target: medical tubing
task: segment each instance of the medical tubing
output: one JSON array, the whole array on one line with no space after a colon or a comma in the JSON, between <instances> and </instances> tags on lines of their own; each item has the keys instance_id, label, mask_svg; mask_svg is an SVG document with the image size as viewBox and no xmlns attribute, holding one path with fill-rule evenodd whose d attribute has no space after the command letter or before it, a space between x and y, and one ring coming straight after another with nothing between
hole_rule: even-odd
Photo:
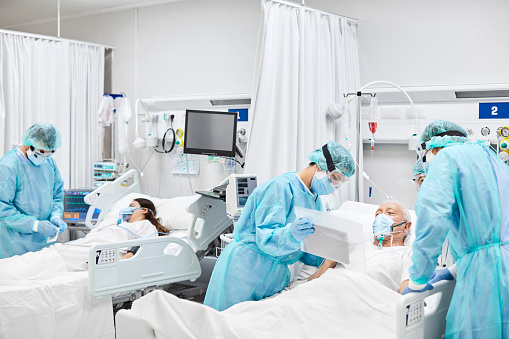
<instances>
[{"instance_id":1,"label":"medical tubing","mask_svg":"<svg viewBox=\"0 0 509 339\"><path fill-rule=\"evenodd\" d=\"M388 200L390 200L393 198L389 196L374 183L364 171L362 174L362 176L374 185L375 187L376 188L386 196Z\"/></svg>"},{"instance_id":2,"label":"medical tubing","mask_svg":"<svg viewBox=\"0 0 509 339\"><path fill-rule=\"evenodd\" d=\"M187 173L190 187L191 191L191 194L194 194L194 192L191 181L190 176L189 167L189 163L188 156L186 153L186 161Z\"/></svg>"}]
</instances>

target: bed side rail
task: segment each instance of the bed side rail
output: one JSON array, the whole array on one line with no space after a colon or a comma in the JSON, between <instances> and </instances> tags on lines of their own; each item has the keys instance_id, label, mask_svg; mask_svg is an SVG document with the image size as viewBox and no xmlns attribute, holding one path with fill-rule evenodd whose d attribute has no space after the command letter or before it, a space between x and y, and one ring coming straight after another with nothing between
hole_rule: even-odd
<instances>
[{"instance_id":1,"label":"bed side rail","mask_svg":"<svg viewBox=\"0 0 509 339\"><path fill-rule=\"evenodd\" d=\"M115 317L116 331L116 338L119 339L140 339L138 338L149 339L156 338L153 328L149 325L147 321L142 318L136 313L129 310L122 309L117 312Z\"/></svg>"},{"instance_id":2,"label":"bed side rail","mask_svg":"<svg viewBox=\"0 0 509 339\"><path fill-rule=\"evenodd\" d=\"M140 289L153 286L159 286L171 283L189 280L194 281L201 275L201 269L198 258L192 248L185 242L178 238L170 236L140 239L104 244L96 244L90 248L89 257L89 290L91 295L95 297ZM120 248L129 248L133 246L141 246L133 258L119 260Z\"/></svg>"},{"instance_id":3,"label":"bed side rail","mask_svg":"<svg viewBox=\"0 0 509 339\"><path fill-rule=\"evenodd\" d=\"M217 199L204 196L199 196L196 200L187 207L187 211L193 215L192 223L188 230L187 238L196 251L206 250L209 244L215 239L226 229L233 224L231 219L226 215L226 205L224 201Z\"/></svg>"},{"instance_id":4,"label":"bed side rail","mask_svg":"<svg viewBox=\"0 0 509 339\"><path fill-rule=\"evenodd\" d=\"M141 189L137 170L131 169L115 180L96 189L83 198L87 204L91 205L88 210L85 222L85 225L90 229L94 227L91 221L96 208L101 211L96 224L101 222L114 204L121 198L131 193L140 193Z\"/></svg>"},{"instance_id":5,"label":"bed side rail","mask_svg":"<svg viewBox=\"0 0 509 339\"><path fill-rule=\"evenodd\" d=\"M420 293L410 293L403 296L398 300L397 307L397 339L436 339L445 337L446 321L446 316L453 293L455 285L455 280L450 281L444 280L433 285L434 289Z\"/></svg>"}]
</instances>

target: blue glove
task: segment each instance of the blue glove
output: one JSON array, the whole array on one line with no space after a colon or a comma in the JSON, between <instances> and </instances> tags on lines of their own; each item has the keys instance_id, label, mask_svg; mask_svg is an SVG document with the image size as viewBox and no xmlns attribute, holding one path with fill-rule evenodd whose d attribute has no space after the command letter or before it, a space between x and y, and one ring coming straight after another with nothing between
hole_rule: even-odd
<instances>
[{"instance_id":1,"label":"blue glove","mask_svg":"<svg viewBox=\"0 0 509 339\"><path fill-rule=\"evenodd\" d=\"M63 222L59 216L56 216L52 218L51 222L56 226L59 228L59 234L65 231L67 228L68 227L67 225L64 221Z\"/></svg>"},{"instance_id":2,"label":"blue glove","mask_svg":"<svg viewBox=\"0 0 509 339\"><path fill-rule=\"evenodd\" d=\"M433 288L433 286L428 283L427 283L425 287L419 290L414 290L412 289L408 286L403 290L402 295L404 295L408 293L425 292L423 291L432 290Z\"/></svg>"},{"instance_id":3,"label":"blue glove","mask_svg":"<svg viewBox=\"0 0 509 339\"><path fill-rule=\"evenodd\" d=\"M432 275L429 281L428 280L428 284L433 284L439 281L444 280L453 280L454 278L448 268L442 268L444 269L435 270Z\"/></svg>"},{"instance_id":4,"label":"blue glove","mask_svg":"<svg viewBox=\"0 0 509 339\"><path fill-rule=\"evenodd\" d=\"M290 229L291 233L296 240L296 241L301 242L306 237L310 235L315 232L314 231L313 224L309 222L309 218L300 218L296 220L290 225Z\"/></svg>"},{"instance_id":5,"label":"blue glove","mask_svg":"<svg viewBox=\"0 0 509 339\"><path fill-rule=\"evenodd\" d=\"M40 233L46 237L50 238L56 235L59 229L59 228L54 225L49 221L45 220L38 221L37 232Z\"/></svg>"}]
</instances>

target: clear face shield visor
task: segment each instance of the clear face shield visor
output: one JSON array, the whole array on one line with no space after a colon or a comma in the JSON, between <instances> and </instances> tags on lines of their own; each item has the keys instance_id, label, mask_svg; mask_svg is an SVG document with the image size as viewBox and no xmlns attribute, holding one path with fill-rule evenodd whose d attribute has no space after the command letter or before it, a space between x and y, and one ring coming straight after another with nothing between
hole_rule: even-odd
<instances>
[{"instance_id":1,"label":"clear face shield visor","mask_svg":"<svg viewBox=\"0 0 509 339\"><path fill-rule=\"evenodd\" d=\"M344 184L349 182L350 180L348 177L338 170L333 170L332 172L318 171L317 170L316 175L317 179L322 179L326 177L327 176L328 177L331 184L334 188L335 189L337 189Z\"/></svg>"},{"instance_id":2,"label":"clear face shield visor","mask_svg":"<svg viewBox=\"0 0 509 339\"><path fill-rule=\"evenodd\" d=\"M411 180L416 189L419 190L425 177L425 175L426 174L422 173L414 176Z\"/></svg>"}]
</instances>

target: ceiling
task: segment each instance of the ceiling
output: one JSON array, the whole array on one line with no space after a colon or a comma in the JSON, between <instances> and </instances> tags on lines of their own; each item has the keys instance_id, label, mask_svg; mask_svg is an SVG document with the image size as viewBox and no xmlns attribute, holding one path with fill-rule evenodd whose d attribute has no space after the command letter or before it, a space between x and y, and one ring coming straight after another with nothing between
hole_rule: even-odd
<instances>
[{"instance_id":1,"label":"ceiling","mask_svg":"<svg viewBox=\"0 0 509 339\"><path fill-rule=\"evenodd\" d=\"M14 29L22 25L33 24L48 22L57 20L58 12L57 6L58 0L0 0L0 28L5 29ZM60 15L61 19L73 17L83 16L122 10L139 7L144 7L184 0L60 0Z\"/></svg>"}]
</instances>

